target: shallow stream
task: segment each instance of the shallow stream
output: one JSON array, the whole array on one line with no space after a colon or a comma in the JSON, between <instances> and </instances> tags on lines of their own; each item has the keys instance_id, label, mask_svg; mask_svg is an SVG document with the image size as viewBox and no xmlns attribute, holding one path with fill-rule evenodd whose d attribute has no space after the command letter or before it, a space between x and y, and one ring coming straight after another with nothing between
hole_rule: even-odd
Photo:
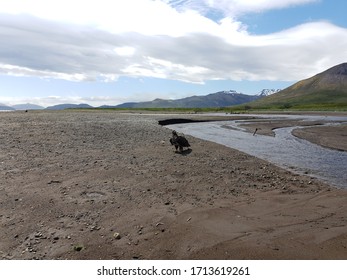
<instances>
[{"instance_id":1,"label":"shallow stream","mask_svg":"<svg viewBox=\"0 0 347 280\"><path fill-rule=\"evenodd\" d=\"M190 135L202 139L210 141L227 146L268 161L286 169L302 174L307 174L327 182L340 188L347 188L347 152L339 151L322 147L302 139L296 137L291 134L292 130L299 127L291 127L275 129L275 137L254 134L244 131L239 125L243 122L247 122L247 120L241 121L225 121L181 124L169 125L168 127L186 135ZM310 121L329 121L331 126L337 121L347 122L347 117L304 116L287 116L267 115L263 118L276 120L281 119L302 119ZM260 118L257 114L255 117Z\"/></svg>"}]
</instances>

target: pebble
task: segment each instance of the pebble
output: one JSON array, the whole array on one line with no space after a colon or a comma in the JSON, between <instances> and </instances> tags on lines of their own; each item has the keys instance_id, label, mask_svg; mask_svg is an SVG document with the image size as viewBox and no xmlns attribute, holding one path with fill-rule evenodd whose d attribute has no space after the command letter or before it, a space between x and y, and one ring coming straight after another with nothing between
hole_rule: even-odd
<instances>
[{"instance_id":1,"label":"pebble","mask_svg":"<svg viewBox=\"0 0 347 280\"><path fill-rule=\"evenodd\" d=\"M36 238L40 238L44 235L40 232L36 232L38 233L35 233L34 237Z\"/></svg>"},{"instance_id":2,"label":"pebble","mask_svg":"<svg viewBox=\"0 0 347 280\"><path fill-rule=\"evenodd\" d=\"M113 234L113 237L118 240L122 238L121 237L120 233L116 232Z\"/></svg>"},{"instance_id":3,"label":"pebble","mask_svg":"<svg viewBox=\"0 0 347 280\"><path fill-rule=\"evenodd\" d=\"M48 184L57 184L62 182L59 180L50 180L52 181L48 182Z\"/></svg>"}]
</instances>

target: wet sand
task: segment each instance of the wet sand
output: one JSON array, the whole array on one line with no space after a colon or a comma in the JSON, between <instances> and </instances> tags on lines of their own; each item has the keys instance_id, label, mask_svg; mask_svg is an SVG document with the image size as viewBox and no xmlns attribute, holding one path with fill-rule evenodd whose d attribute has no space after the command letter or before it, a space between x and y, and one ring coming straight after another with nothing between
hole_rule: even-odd
<instances>
[{"instance_id":1,"label":"wet sand","mask_svg":"<svg viewBox=\"0 0 347 280\"><path fill-rule=\"evenodd\" d=\"M301 129L295 129L292 134L297 137L302 138L307 140L318 145L329 148L343 151L347 151L347 124L343 124L338 126L330 126L326 127L322 126L313 127Z\"/></svg>"},{"instance_id":2,"label":"wet sand","mask_svg":"<svg viewBox=\"0 0 347 280\"><path fill-rule=\"evenodd\" d=\"M279 168L267 162L217 144L188 136L192 150L179 154L170 144L171 130L158 125L158 120L178 117L167 115L125 114L108 111L98 112L84 111L28 112L0 113L0 219L1 223L0 240L0 259L347 259L347 192L330 186L307 176L301 176Z\"/></svg>"}]
</instances>

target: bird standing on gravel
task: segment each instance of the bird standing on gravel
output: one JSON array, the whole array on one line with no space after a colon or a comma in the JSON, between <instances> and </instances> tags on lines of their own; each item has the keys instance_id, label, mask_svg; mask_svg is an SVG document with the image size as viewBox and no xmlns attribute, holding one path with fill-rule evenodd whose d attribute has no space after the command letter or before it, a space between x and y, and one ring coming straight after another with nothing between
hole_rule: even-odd
<instances>
[{"instance_id":1,"label":"bird standing on gravel","mask_svg":"<svg viewBox=\"0 0 347 280\"><path fill-rule=\"evenodd\" d=\"M183 152L183 148L186 147L190 147L190 145L187 139L183 136L178 136L177 132L174 129L172 132L172 138L170 138L170 143L175 146L176 150L176 152L178 148L180 152Z\"/></svg>"}]
</instances>

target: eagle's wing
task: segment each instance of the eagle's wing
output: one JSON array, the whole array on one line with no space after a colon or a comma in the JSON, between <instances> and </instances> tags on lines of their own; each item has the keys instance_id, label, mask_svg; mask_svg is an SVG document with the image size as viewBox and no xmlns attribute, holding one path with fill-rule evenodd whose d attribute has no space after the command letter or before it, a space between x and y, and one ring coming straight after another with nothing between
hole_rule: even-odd
<instances>
[{"instance_id":1,"label":"eagle's wing","mask_svg":"<svg viewBox=\"0 0 347 280\"><path fill-rule=\"evenodd\" d=\"M179 145L183 147L190 147L190 145L188 141L185 137L181 136L178 136L176 140Z\"/></svg>"}]
</instances>

